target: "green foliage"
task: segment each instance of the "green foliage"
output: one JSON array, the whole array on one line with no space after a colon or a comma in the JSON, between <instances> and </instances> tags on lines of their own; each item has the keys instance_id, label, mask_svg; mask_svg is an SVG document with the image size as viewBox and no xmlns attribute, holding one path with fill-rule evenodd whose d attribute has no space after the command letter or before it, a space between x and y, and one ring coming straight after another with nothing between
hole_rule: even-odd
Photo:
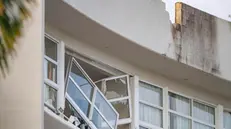
<instances>
[{"instance_id":1,"label":"green foliage","mask_svg":"<svg viewBox=\"0 0 231 129\"><path fill-rule=\"evenodd\" d=\"M8 70L9 66L8 62L8 58L10 55L11 57L14 51L15 53L15 44L17 43L17 39L21 36L23 24L24 20L25 20L31 17L31 14L29 9L28 6L36 2L34 1L36 0L0 0L0 73L1 73L5 76Z\"/></svg>"}]
</instances>

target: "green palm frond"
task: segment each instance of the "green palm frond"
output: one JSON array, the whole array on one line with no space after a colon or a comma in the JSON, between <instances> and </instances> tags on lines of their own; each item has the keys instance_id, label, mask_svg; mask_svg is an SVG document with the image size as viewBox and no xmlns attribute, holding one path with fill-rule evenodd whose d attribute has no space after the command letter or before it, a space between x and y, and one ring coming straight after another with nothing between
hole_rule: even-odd
<instances>
[{"instance_id":1,"label":"green palm frond","mask_svg":"<svg viewBox=\"0 0 231 129\"><path fill-rule=\"evenodd\" d=\"M35 3L35 0L0 0L0 73L1 73L5 76L8 71L9 66L8 63L8 56L12 56L13 52L15 52L15 44L17 43L17 39L22 35L22 32L23 22L27 19L31 17L31 13L29 8L27 7L30 5Z\"/></svg>"}]
</instances>

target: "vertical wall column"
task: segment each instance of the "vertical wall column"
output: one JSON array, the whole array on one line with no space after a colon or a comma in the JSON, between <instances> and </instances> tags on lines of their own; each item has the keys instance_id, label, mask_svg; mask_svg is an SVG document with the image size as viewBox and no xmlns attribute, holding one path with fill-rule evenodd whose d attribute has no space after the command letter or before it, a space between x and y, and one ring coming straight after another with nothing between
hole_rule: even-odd
<instances>
[{"instance_id":1,"label":"vertical wall column","mask_svg":"<svg viewBox=\"0 0 231 129\"><path fill-rule=\"evenodd\" d=\"M132 118L131 129L139 129L139 100L138 102L139 98L139 77L137 76L133 76L135 77L131 77L130 86L131 90L132 106L133 111L132 109Z\"/></svg>"},{"instance_id":2,"label":"vertical wall column","mask_svg":"<svg viewBox=\"0 0 231 129\"><path fill-rule=\"evenodd\" d=\"M57 97L57 109L60 109L60 107L63 111L65 107L65 95L64 97L65 88L64 75L65 77L64 73L65 75L65 46L64 42L61 41L59 44L58 51L58 58L59 56L58 61L58 83L59 87Z\"/></svg>"},{"instance_id":3,"label":"vertical wall column","mask_svg":"<svg viewBox=\"0 0 231 129\"><path fill-rule=\"evenodd\" d=\"M168 129L168 87L164 87L166 88L163 88L163 129Z\"/></svg>"},{"instance_id":4,"label":"vertical wall column","mask_svg":"<svg viewBox=\"0 0 231 129\"><path fill-rule=\"evenodd\" d=\"M215 113L215 119L216 129L223 129L223 106L222 105L218 105L216 108Z\"/></svg>"}]
</instances>

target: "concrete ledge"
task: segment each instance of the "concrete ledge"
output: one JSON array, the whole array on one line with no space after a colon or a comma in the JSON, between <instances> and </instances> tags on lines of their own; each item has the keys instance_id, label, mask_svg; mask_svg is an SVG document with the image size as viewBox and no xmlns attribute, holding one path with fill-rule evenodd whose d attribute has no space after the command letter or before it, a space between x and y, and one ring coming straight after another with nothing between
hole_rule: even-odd
<instances>
[{"instance_id":1,"label":"concrete ledge","mask_svg":"<svg viewBox=\"0 0 231 129\"><path fill-rule=\"evenodd\" d=\"M65 120L59 116L57 115L56 114L46 107L44 107L44 129L79 129L79 128L75 126L71 123Z\"/></svg>"}]
</instances>

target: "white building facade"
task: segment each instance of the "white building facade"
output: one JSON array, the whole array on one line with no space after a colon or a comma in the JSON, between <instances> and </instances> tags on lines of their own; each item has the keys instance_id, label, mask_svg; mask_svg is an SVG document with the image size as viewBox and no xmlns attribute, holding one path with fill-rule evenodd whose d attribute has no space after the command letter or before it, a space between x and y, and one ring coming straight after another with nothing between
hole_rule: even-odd
<instances>
[{"instance_id":1,"label":"white building facade","mask_svg":"<svg viewBox=\"0 0 231 129\"><path fill-rule=\"evenodd\" d=\"M231 34L230 23L195 9L182 3L176 3L176 24L171 25L168 14L165 10L165 5L161 0L145 1L141 0L131 1L107 1L101 0L97 1L59 0L47 0L45 3L45 26L44 67L44 129L91 129L231 129L231 77L229 64L231 60L227 59L231 45L229 45Z\"/></svg>"}]
</instances>

